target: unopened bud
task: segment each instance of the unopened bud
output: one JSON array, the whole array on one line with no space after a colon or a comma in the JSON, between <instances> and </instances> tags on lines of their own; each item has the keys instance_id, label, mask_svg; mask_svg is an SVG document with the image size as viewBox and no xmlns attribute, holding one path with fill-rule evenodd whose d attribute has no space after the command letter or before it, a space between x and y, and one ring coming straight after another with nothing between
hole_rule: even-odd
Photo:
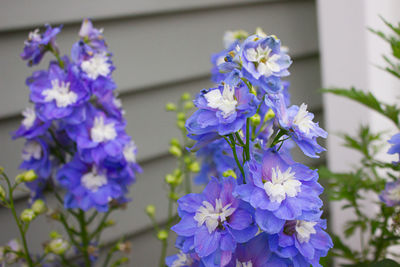
<instances>
[{"instance_id":1,"label":"unopened bud","mask_svg":"<svg viewBox=\"0 0 400 267\"><path fill-rule=\"evenodd\" d=\"M180 146L180 144L178 139L177 138L173 138L170 140L170 144L173 146L181 147Z\"/></svg>"},{"instance_id":2,"label":"unopened bud","mask_svg":"<svg viewBox=\"0 0 400 267\"><path fill-rule=\"evenodd\" d=\"M116 224L114 220L110 219L111 220L107 220L105 223L105 226L110 227L108 226L112 226Z\"/></svg>"},{"instance_id":3,"label":"unopened bud","mask_svg":"<svg viewBox=\"0 0 400 267\"><path fill-rule=\"evenodd\" d=\"M275 117L275 114L273 110L271 109L270 108L266 114L265 113L264 121L267 121Z\"/></svg>"},{"instance_id":4,"label":"unopened bud","mask_svg":"<svg viewBox=\"0 0 400 267\"><path fill-rule=\"evenodd\" d=\"M185 110L189 110L193 108L194 108L194 103L190 101L186 102L185 101L184 108Z\"/></svg>"},{"instance_id":5,"label":"unopened bud","mask_svg":"<svg viewBox=\"0 0 400 267\"><path fill-rule=\"evenodd\" d=\"M236 179L237 177L236 173L232 170L228 170L224 172L223 173L223 177L232 177Z\"/></svg>"},{"instance_id":6,"label":"unopened bud","mask_svg":"<svg viewBox=\"0 0 400 267\"><path fill-rule=\"evenodd\" d=\"M122 252L126 253L130 253L132 246L133 245L129 242L125 242L121 243L118 243L117 245L117 249Z\"/></svg>"},{"instance_id":7,"label":"unopened bud","mask_svg":"<svg viewBox=\"0 0 400 267\"><path fill-rule=\"evenodd\" d=\"M188 93L186 92L182 94L181 99L185 101L186 101L191 99L191 95Z\"/></svg>"},{"instance_id":8,"label":"unopened bud","mask_svg":"<svg viewBox=\"0 0 400 267\"><path fill-rule=\"evenodd\" d=\"M181 121L185 121L186 120L186 116L185 113L181 112L180 112L178 113L177 114L177 120Z\"/></svg>"},{"instance_id":9,"label":"unopened bud","mask_svg":"<svg viewBox=\"0 0 400 267\"><path fill-rule=\"evenodd\" d=\"M146 209L145 210L148 216L153 217L154 217L156 210L155 206L153 205L147 205Z\"/></svg>"},{"instance_id":10,"label":"unopened bud","mask_svg":"<svg viewBox=\"0 0 400 267\"><path fill-rule=\"evenodd\" d=\"M48 247L49 251L55 254L60 255L64 254L70 247L70 246L69 242L61 238L58 238L51 240L48 245Z\"/></svg>"},{"instance_id":11,"label":"unopened bud","mask_svg":"<svg viewBox=\"0 0 400 267\"><path fill-rule=\"evenodd\" d=\"M24 182L31 182L37 179L38 176L37 175L34 170L30 170L25 172L24 172L18 175L16 178L17 183Z\"/></svg>"},{"instance_id":12,"label":"unopened bud","mask_svg":"<svg viewBox=\"0 0 400 267\"><path fill-rule=\"evenodd\" d=\"M191 172L198 172L200 171L200 167L199 163L195 161L196 162L193 162L190 164L189 169Z\"/></svg>"},{"instance_id":13,"label":"unopened bud","mask_svg":"<svg viewBox=\"0 0 400 267\"><path fill-rule=\"evenodd\" d=\"M175 201L176 201L180 198L178 194L174 192L172 192L169 194L169 198Z\"/></svg>"},{"instance_id":14,"label":"unopened bud","mask_svg":"<svg viewBox=\"0 0 400 267\"><path fill-rule=\"evenodd\" d=\"M252 124L256 126L258 126L260 124L261 120L261 119L260 115L256 113L257 114L255 114L251 117L250 118Z\"/></svg>"},{"instance_id":15,"label":"unopened bud","mask_svg":"<svg viewBox=\"0 0 400 267\"><path fill-rule=\"evenodd\" d=\"M169 152L170 153L173 155L177 157L181 157L182 153L181 149L178 147L173 145L173 146L170 147Z\"/></svg>"},{"instance_id":16,"label":"unopened bud","mask_svg":"<svg viewBox=\"0 0 400 267\"><path fill-rule=\"evenodd\" d=\"M165 230L160 230L157 234L157 238L160 240L166 240L168 237L168 232Z\"/></svg>"},{"instance_id":17,"label":"unopened bud","mask_svg":"<svg viewBox=\"0 0 400 267\"><path fill-rule=\"evenodd\" d=\"M165 107L166 110L169 111L175 111L177 108L175 104L173 103L167 103Z\"/></svg>"},{"instance_id":18,"label":"unopened bud","mask_svg":"<svg viewBox=\"0 0 400 267\"><path fill-rule=\"evenodd\" d=\"M45 203L42 199L39 199L37 200L33 203L31 209L32 207L32 209L37 215L45 213L47 211L47 207Z\"/></svg>"},{"instance_id":19,"label":"unopened bud","mask_svg":"<svg viewBox=\"0 0 400 267\"><path fill-rule=\"evenodd\" d=\"M26 209L24 210L23 210L20 217L23 222L27 223L32 221L36 216L35 212L31 209Z\"/></svg>"},{"instance_id":20,"label":"unopened bud","mask_svg":"<svg viewBox=\"0 0 400 267\"><path fill-rule=\"evenodd\" d=\"M56 231L51 231L49 234L50 238L53 239L61 238L62 236Z\"/></svg>"},{"instance_id":21,"label":"unopened bud","mask_svg":"<svg viewBox=\"0 0 400 267\"><path fill-rule=\"evenodd\" d=\"M176 178L175 176L171 174L167 174L165 177L165 180L167 184L172 184L176 182Z\"/></svg>"},{"instance_id":22,"label":"unopened bud","mask_svg":"<svg viewBox=\"0 0 400 267\"><path fill-rule=\"evenodd\" d=\"M178 120L177 123L176 122L178 128L183 130L184 128L185 130L185 121L181 120Z\"/></svg>"}]
</instances>

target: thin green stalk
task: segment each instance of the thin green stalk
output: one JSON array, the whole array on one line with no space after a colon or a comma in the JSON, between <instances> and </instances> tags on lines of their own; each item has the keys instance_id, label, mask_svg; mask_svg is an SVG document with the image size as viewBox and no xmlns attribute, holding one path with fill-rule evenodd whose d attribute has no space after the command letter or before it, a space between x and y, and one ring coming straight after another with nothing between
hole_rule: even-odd
<instances>
[{"instance_id":1,"label":"thin green stalk","mask_svg":"<svg viewBox=\"0 0 400 267\"><path fill-rule=\"evenodd\" d=\"M7 185L9 189L9 196L10 208L15 221L17 224L23 244L24 252L25 250L25 254L24 256L28 264L28 266L33 267L34 265L33 260L32 260L29 252L27 243L25 235L26 233L23 229L23 227L16 213L16 212L14 204L13 193L14 188L11 185L11 183L8 177L5 173L2 173L2 174L6 181Z\"/></svg>"},{"instance_id":2,"label":"thin green stalk","mask_svg":"<svg viewBox=\"0 0 400 267\"><path fill-rule=\"evenodd\" d=\"M245 176L244 171L242 165L241 165L237 155L236 149L235 142L233 134L230 134L229 137L231 142L230 143L228 142L231 147L237 165L243 177L243 181L245 184Z\"/></svg>"},{"instance_id":3,"label":"thin green stalk","mask_svg":"<svg viewBox=\"0 0 400 267\"><path fill-rule=\"evenodd\" d=\"M275 137L272 142L270 146L271 148L273 147L277 144L283 140L279 140L280 138L281 137L286 134L286 131L282 129L280 129L280 130Z\"/></svg>"},{"instance_id":4,"label":"thin green stalk","mask_svg":"<svg viewBox=\"0 0 400 267\"><path fill-rule=\"evenodd\" d=\"M90 267L91 265L90 257L89 254L88 249L90 241L90 239L86 227L85 212L81 210L79 210L79 222L81 231L80 233L82 244L82 250L85 263L85 265L86 267Z\"/></svg>"},{"instance_id":5,"label":"thin green stalk","mask_svg":"<svg viewBox=\"0 0 400 267\"><path fill-rule=\"evenodd\" d=\"M245 162L250 160L250 118L247 118L246 123L246 144L245 148L246 154L246 159L243 161Z\"/></svg>"},{"instance_id":6,"label":"thin green stalk","mask_svg":"<svg viewBox=\"0 0 400 267\"><path fill-rule=\"evenodd\" d=\"M102 231L106 226L106 221L108 218L108 217L113 210L113 208L110 208L104 215L102 219L98 225L98 226L94 232L90 235L90 239L92 239L96 238L98 241L100 238L100 236Z\"/></svg>"},{"instance_id":7,"label":"thin green stalk","mask_svg":"<svg viewBox=\"0 0 400 267\"><path fill-rule=\"evenodd\" d=\"M102 266L105 267L107 267L112 257L112 256L116 250L115 247L115 246L111 248L107 254L106 258Z\"/></svg>"},{"instance_id":8,"label":"thin green stalk","mask_svg":"<svg viewBox=\"0 0 400 267\"><path fill-rule=\"evenodd\" d=\"M159 266L161 267L165 266L164 259L165 261L168 245L168 238L163 240L162 241L162 248L159 262ZM169 196L168 209L168 214L166 228L169 232L171 225L172 221L171 219L172 217L174 200L170 197ZM175 187L171 185L170 190L170 196L172 196L173 195L175 191Z\"/></svg>"}]
</instances>

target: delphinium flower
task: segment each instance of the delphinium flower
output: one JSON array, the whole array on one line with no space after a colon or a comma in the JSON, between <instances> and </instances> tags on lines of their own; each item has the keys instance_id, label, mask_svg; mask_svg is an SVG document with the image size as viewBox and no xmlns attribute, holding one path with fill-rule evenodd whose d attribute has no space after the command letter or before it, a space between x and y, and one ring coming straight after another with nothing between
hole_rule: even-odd
<instances>
[{"instance_id":1,"label":"delphinium flower","mask_svg":"<svg viewBox=\"0 0 400 267\"><path fill-rule=\"evenodd\" d=\"M215 262L220 262L221 266L227 265L230 261L237 244L245 242L254 236L257 232L258 228L254 223L252 208L246 203L239 199L235 198L232 194L236 185L234 178L226 178L220 181L213 177L201 194L189 194L178 200L178 210L181 221L171 228L184 240L180 240L181 248L184 253L190 253L195 252L201 259L205 266L211 266Z\"/></svg>"},{"instance_id":2,"label":"delphinium flower","mask_svg":"<svg viewBox=\"0 0 400 267\"><path fill-rule=\"evenodd\" d=\"M393 135L389 141L387 142L392 145L388 151L387 153L390 154L399 154L400 157L400 133Z\"/></svg>"},{"instance_id":3,"label":"delphinium flower","mask_svg":"<svg viewBox=\"0 0 400 267\"><path fill-rule=\"evenodd\" d=\"M205 265L200 262L200 261L199 257L194 253L190 253L186 254L181 251L180 252L174 255L170 256L166 258L166 265L169 267L202 267Z\"/></svg>"},{"instance_id":4,"label":"delphinium flower","mask_svg":"<svg viewBox=\"0 0 400 267\"><path fill-rule=\"evenodd\" d=\"M268 36L260 29L255 34L244 38L226 38L227 42L225 49L213 57L212 79L218 83L217 87L202 91L193 102L198 109L185 123L190 137L197 142L190 150L196 151L203 162L201 171L195 181L209 181L203 194L190 194L183 197L178 201L178 211L181 221L172 228L178 235L176 245L189 260L196 256L204 266L237 266L244 267L253 266L319 266L319 259L325 256L332 245L331 238L323 231L326 222L320 218L323 203L319 197L323 190L322 186L318 183L318 172L296 162L289 152L295 142L306 156L315 157L324 150L317 142L318 137L326 137L327 133L313 121L313 114L309 113L306 104L290 106L289 83L281 79L289 74L288 68L292 62L277 36ZM239 203L252 218L245 221L247 215L233 212L233 204L229 206L218 198L228 180L230 184L230 203ZM239 217L251 230L232 228L232 215L235 221ZM230 241L222 240L224 233L229 233ZM208 179L210 173L216 173L218 178ZM236 178L222 178L230 173ZM214 192L211 198L206 196Z\"/></svg>"},{"instance_id":5,"label":"delphinium flower","mask_svg":"<svg viewBox=\"0 0 400 267\"><path fill-rule=\"evenodd\" d=\"M33 192L32 197L40 196L47 184L53 186L58 182L66 189L65 208L78 208L86 211L92 208L102 211L107 211L112 200L123 202L128 201L125 197L129 185L135 181L135 173L141 170L136 161L136 147L125 131L126 125L120 100L117 98L116 87L111 75L114 67L101 30L94 28L90 20L85 19L79 33L80 39L73 46L70 57L60 55L55 38L61 28L52 28L48 25L44 35L39 35L37 31L31 33L29 39L25 44L25 49L22 57L26 59L29 51L36 51L31 53L35 64L39 62L44 52L49 51L55 55L56 60L50 62L48 69L36 71L25 81L30 90L30 99L34 106L25 110L23 114L24 118L19 129L14 134L14 138L27 138L21 168L35 170L39 178L28 185Z\"/></svg>"},{"instance_id":6,"label":"delphinium flower","mask_svg":"<svg viewBox=\"0 0 400 267\"><path fill-rule=\"evenodd\" d=\"M398 180L394 182L390 182L386 183L385 189L379 196L382 201L386 203L386 205L391 207L393 206L400 205L400 180Z\"/></svg>"}]
</instances>

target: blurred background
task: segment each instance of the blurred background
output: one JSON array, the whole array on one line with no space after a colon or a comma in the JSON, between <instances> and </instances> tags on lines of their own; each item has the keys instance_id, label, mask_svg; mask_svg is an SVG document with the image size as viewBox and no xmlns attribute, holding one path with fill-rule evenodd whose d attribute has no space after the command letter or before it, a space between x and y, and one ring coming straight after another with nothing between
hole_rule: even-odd
<instances>
[{"instance_id":1,"label":"blurred background","mask_svg":"<svg viewBox=\"0 0 400 267\"><path fill-rule=\"evenodd\" d=\"M373 64L381 64L380 55L388 49L384 44L368 33L367 26L385 30L377 14L381 14L389 21L396 22L400 20L399 12L400 6L397 0L322 0L318 1L308 0L117 0L58 1L50 0L1 0L0 8L0 165L5 167L11 178L17 174L23 142L11 140L10 133L18 128L21 118L20 113L28 103L29 95L25 80L34 69L28 67L19 57L28 32L47 23L54 25L63 24L64 28L57 40L62 53L69 54L71 46L76 40L82 19L87 17L92 19L95 27L103 29L116 67L114 78L117 83L128 123L128 132L138 145L138 160L144 170L131 190L133 201L124 212L116 211L112 219L117 222L117 226L105 232L104 240L111 242L124 235L133 243L131 256L134 266L156 266L160 247L152 232L150 222L143 210L148 203L157 206L157 218L161 223L166 217L166 198L163 186L164 175L175 168L175 160L168 154L169 140L179 134L175 127L175 114L165 112L164 107L167 101L175 102L182 93L190 92L193 96L202 89L210 87L210 55L223 49L222 38L225 31L241 29L251 32L261 26L267 34L276 34L289 49L293 62L290 75L292 103L297 104L306 103L323 127L328 125L328 131L352 130L361 118L368 122L376 120L360 108L330 96L323 98L318 89L324 86L348 87L352 84L369 90L383 79L391 86L395 81L381 74ZM304 163L314 167L325 163L328 155L330 166L336 168L350 166L354 156L336 147L341 143L334 138L328 140L328 153L324 153L320 159L296 158ZM34 251L40 251L42 242L46 240L49 229L59 229L57 225L40 218L32 224L28 237ZM8 210L0 208L0 245L17 236L16 228ZM26 205L27 195L22 192L18 196L18 206L21 210ZM330 217L340 226L338 212ZM393 95L391 91L384 95L393 101Z\"/></svg>"}]
</instances>

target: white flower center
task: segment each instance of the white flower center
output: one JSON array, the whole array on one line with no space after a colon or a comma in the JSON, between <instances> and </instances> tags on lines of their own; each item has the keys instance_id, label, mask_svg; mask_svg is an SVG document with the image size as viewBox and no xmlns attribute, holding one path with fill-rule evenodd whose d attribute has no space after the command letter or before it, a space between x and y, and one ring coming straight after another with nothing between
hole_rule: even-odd
<instances>
[{"instance_id":1,"label":"white flower center","mask_svg":"<svg viewBox=\"0 0 400 267\"><path fill-rule=\"evenodd\" d=\"M84 187L93 192L96 192L98 189L100 187L107 184L107 178L106 176L102 174L98 174L95 168L94 168L91 172L84 174L81 179L81 183Z\"/></svg>"},{"instance_id":2,"label":"white flower center","mask_svg":"<svg viewBox=\"0 0 400 267\"><path fill-rule=\"evenodd\" d=\"M181 251L180 251L178 255L177 256L178 258L172 263L171 267L179 267L190 266L193 262L191 257Z\"/></svg>"},{"instance_id":3,"label":"white flower center","mask_svg":"<svg viewBox=\"0 0 400 267\"><path fill-rule=\"evenodd\" d=\"M314 226L318 223L316 222L310 222L301 220L297 220L295 228L296 230L296 234L297 238L300 243L309 242L310 236L311 234L315 234L316 233L316 229L315 231Z\"/></svg>"},{"instance_id":4,"label":"white flower center","mask_svg":"<svg viewBox=\"0 0 400 267\"><path fill-rule=\"evenodd\" d=\"M39 29L35 29L35 30L30 32L28 36L28 40L31 41L35 41L39 42L41 39L41 35L39 33Z\"/></svg>"},{"instance_id":5,"label":"white flower center","mask_svg":"<svg viewBox=\"0 0 400 267\"><path fill-rule=\"evenodd\" d=\"M239 262L237 259L236 261L236 267L253 267L253 265L251 261L243 262Z\"/></svg>"},{"instance_id":6,"label":"white flower center","mask_svg":"<svg viewBox=\"0 0 400 267\"><path fill-rule=\"evenodd\" d=\"M94 80L98 78L98 76L106 76L110 73L110 69L111 65L108 61L108 57L107 57L106 53L98 53L88 60L82 62L81 65L82 70L86 73L87 73L88 77Z\"/></svg>"},{"instance_id":7,"label":"white flower center","mask_svg":"<svg viewBox=\"0 0 400 267\"><path fill-rule=\"evenodd\" d=\"M391 200L396 202L400 201L400 187L398 184L398 186L394 188L389 191L387 197Z\"/></svg>"},{"instance_id":8,"label":"white flower center","mask_svg":"<svg viewBox=\"0 0 400 267\"><path fill-rule=\"evenodd\" d=\"M22 155L22 159L25 161L29 161L32 159L39 160L42 156L42 148L40 144L38 142L34 141L29 141L25 144Z\"/></svg>"},{"instance_id":9,"label":"white flower center","mask_svg":"<svg viewBox=\"0 0 400 267\"><path fill-rule=\"evenodd\" d=\"M300 130L301 131L307 134L308 134L314 125L312 118L307 110L307 105L303 103L300 107L298 111L298 112L294 118L293 123L298 126L298 127Z\"/></svg>"},{"instance_id":10,"label":"white flower center","mask_svg":"<svg viewBox=\"0 0 400 267\"><path fill-rule=\"evenodd\" d=\"M202 202L203 206L200 207L196 212L194 219L198 222L198 227L206 223L207 228L210 234L218 227L219 223L225 222L227 218L235 211L235 208L230 208L231 204L225 205L227 206L222 207L222 203L221 199L216 199L215 208L212 204L207 201Z\"/></svg>"},{"instance_id":11,"label":"white flower center","mask_svg":"<svg viewBox=\"0 0 400 267\"><path fill-rule=\"evenodd\" d=\"M44 90L42 93L43 96L45 96L45 101L48 102L55 100L56 104L58 108L64 108L76 102L78 97L76 93L72 91L70 91L70 84L69 82L65 83L64 81L60 81L57 79L51 81L52 87L51 89Z\"/></svg>"},{"instance_id":12,"label":"white flower center","mask_svg":"<svg viewBox=\"0 0 400 267\"><path fill-rule=\"evenodd\" d=\"M262 75L266 76L267 77L271 76L274 72L278 72L280 71L280 67L277 61L279 60L280 56L280 55L275 54L271 56L270 55L272 51L269 47L267 47L263 48L260 44L256 49L254 48L250 48L246 50L246 56L249 61L254 62L258 72Z\"/></svg>"},{"instance_id":13,"label":"white flower center","mask_svg":"<svg viewBox=\"0 0 400 267\"><path fill-rule=\"evenodd\" d=\"M300 186L301 188L301 182L295 179L295 173L291 171L290 166L286 171L282 173L278 166L277 168L272 168L272 174L271 181L264 182L264 189L266 193L270 198L271 201L281 203L287 197L294 197L301 191Z\"/></svg>"},{"instance_id":14,"label":"white flower center","mask_svg":"<svg viewBox=\"0 0 400 267\"><path fill-rule=\"evenodd\" d=\"M215 108L221 110L224 118L226 118L233 114L236 110L236 106L237 102L234 97L235 89L226 84L224 84L224 88L222 93L222 95L220 90L218 89L213 90L208 92L204 96L208 103L208 107Z\"/></svg>"},{"instance_id":15,"label":"white flower center","mask_svg":"<svg viewBox=\"0 0 400 267\"><path fill-rule=\"evenodd\" d=\"M218 57L216 61L216 65L218 66L224 63L225 63L225 56L222 56Z\"/></svg>"},{"instance_id":16,"label":"white flower center","mask_svg":"<svg viewBox=\"0 0 400 267\"><path fill-rule=\"evenodd\" d=\"M132 141L131 141L124 147L123 154L127 162L134 163L136 162L136 156L135 151L136 153L136 148L137 148L134 142Z\"/></svg>"},{"instance_id":17,"label":"white flower center","mask_svg":"<svg viewBox=\"0 0 400 267\"><path fill-rule=\"evenodd\" d=\"M115 139L117 135L116 131L114 127L114 123L105 124L104 122L104 118L101 116L97 117L95 117L93 126L91 129L91 139L95 142L99 143Z\"/></svg>"},{"instance_id":18,"label":"white flower center","mask_svg":"<svg viewBox=\"0 0 400 267\"><path fill-rule=\"evenodd\" d=\"M22 113L22 114L24 118L22 121L22 125L27 129L30 129L33 125L36 119L36 114L34 109L30 107L27 107Z\"/></svg>"}]
</instances>

